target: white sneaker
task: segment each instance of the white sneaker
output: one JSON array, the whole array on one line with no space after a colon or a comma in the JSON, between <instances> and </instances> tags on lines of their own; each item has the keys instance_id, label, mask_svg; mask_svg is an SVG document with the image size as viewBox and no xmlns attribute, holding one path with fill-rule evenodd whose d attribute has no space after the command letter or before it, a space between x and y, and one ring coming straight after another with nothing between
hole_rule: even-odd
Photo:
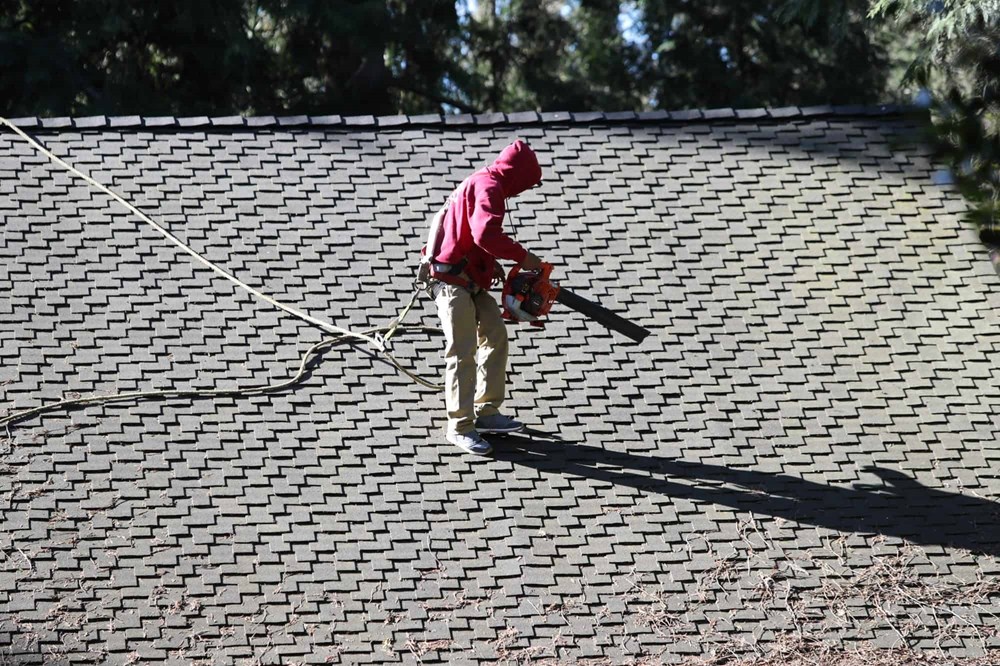
<instances>
[{"instance_id":1,"label":"white sneaker","mask_svg":"<svg viewBox=\"0 0 1000 666\"><path fill-rule=\"evenodd\" d=\"M448 434L446 437L449 442L457 446L467 452L478 455L487 455L493 452L492 446L485 440L480 435L475 429L467 433L459 434Z\"/></svg>"},{"instance_id":2,"label":"white sneaker","mask_svg":"<svg viewBox=\"0 0 1000 666\"><path fill-rule=\"evenodd\" d=\"M477 430L483 433L509 433L521 431L525 428L524 424L507 416L498 413L493 415L478 418L475 422L475 426Z\"/></svg>"}]
</instances>

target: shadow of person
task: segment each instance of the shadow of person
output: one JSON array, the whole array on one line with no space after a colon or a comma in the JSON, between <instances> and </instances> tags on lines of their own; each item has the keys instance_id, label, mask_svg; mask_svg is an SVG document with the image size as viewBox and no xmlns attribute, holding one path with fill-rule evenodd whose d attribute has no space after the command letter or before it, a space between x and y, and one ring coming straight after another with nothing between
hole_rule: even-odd
<instances>
[{"instance_id":1,"label":"shadow of person","mask_svg":"<svg viewBox=\"0 0 1000 666\"><path fill-rule=\"evenodd\" d=\"M901 472L874 466L863 468L880 479L881 484L856 484L850 487L832 486L786 474L765 472L638 454L609 451L599 447L561 441L540 431L528 430L496 442L495 458L553 474L593 479L677 498L731 507L739 511L763 514L847 533L877 534L902 538L916 544L960 548L979 554L1000 555L1000 504L983 498L927 487Z\"/></svg>"}]
</instances>

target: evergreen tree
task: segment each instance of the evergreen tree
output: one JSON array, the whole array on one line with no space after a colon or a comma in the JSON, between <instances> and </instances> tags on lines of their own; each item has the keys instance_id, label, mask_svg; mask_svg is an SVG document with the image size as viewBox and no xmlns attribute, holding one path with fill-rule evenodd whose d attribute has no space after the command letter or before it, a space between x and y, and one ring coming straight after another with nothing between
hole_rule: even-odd
<instances>
[{"instance_id":1,"label":"evergreen tree","mask_svg":"<svg viewBox=\"0 0 1000 666\"><path fill-rule=\"evenodd\" d=\"M884 97L885 56L866 34L862 0L477 0L252 0L135 2L123 0L0 0L0 112L10 115L370 114L536 110L602 110L868 102Z\"/></svg>"},{"instance_id":2,"label":"evergreen tree","mask_svg":"<svg viewBox=\"0 0 1000 666\"><path fill-rule=\"evenodd\" d=\"M817 2L818 10L810 15L782 0L744 0L738 3L721 0L644 0L639 3L647 42L645 68L649 90L658 108L776 106L833 103L867 103L879 100L885 88L886 58L881 48L873 42L866 30L864 0L836 0L839 14Z\"/></svg>"},{"instance_id":3,"label":"evergreen tree","mask_svg":"<svg viewBox=\"0 0 1000 666\"><path fill-rule=\"evenodd\" d=\"M28 2L24 0L0 0L0 95L7 115L169 114L306 113L380 114L440 109L443 77L454 69L449 48L457 39L457 13L451 0L389 1L256 0L215 2L188 0L142 3L118 0Z\"/></svg>"},{"instance_id":4,"label":"evergreen tree","mask_svg":"<svg viewBox=\"0 0 1000 666\"><path fill-rule=\"evenodd\" d=\"M969 218L980 229L983 240L1000 246L1000 169L997 165L1000 157L1000 3L995 0L938 0L931 2L912 0L877 0L870 14L890 21L897 27L917 35L922 47L909 67L909 77L925 89L920 99L930 107L931 115L928 137L938 157L948 163L958 187L971 203Z\"/></svg>"}]
</instances>

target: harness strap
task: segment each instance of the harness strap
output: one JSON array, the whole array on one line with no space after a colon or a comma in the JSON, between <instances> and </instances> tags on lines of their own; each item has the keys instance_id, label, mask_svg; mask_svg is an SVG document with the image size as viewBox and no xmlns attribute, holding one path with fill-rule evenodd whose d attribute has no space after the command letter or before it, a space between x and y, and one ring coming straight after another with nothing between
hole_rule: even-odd
<instances>
[{"instance_id":1,"label":"harness strap","mask_svg":"<svg viewBox=\"0 0 1000 666\"><path fill-rule=\"evenodd\" d=\"M429 263L434 261L434 255L436 252L443 219L451 205L457 200L459 190L466 184L469 178L466 178L452 191L432 219L423 253L421 260L424 263Z\"/></svg>"},{"instance_id":2,"label":"harness strap","mask_svg":"<svg viewBox=\"0 0 1000 666\"><path fill-rule=\"evenodd\" d=\"M458 275L440 274L432 276L435 280L463 288L475 294L480 289L479 285L464 273Z\"/></svg>"},{"instance_id":3,"label":"harness strap","mask_svg":"<svg viewBox=\"0 0 1000 666\"><path fill-rule=\"evenodd\" d=\"M433 261L431 263L431 267L433 271L439 274L458 275L463 272L468 263L468 259L465 258L455 264Z\"/></svg>"},{"instance_id":4,"label":"harness strap","mask_svg":"<svg viewBox=\"0 0 1000 666\"><path fill-rule=\"evenodd\" d=\"M426 244L422 252L421 261L426 267L428 278L464 288L474 293L480 287L463 271L468 262L467 257L455 264L451 264L434 261L444 217L450 207L458 199L458 193L468 180L467 178L453 190L432 219L429 230Z\"/></svg>"},{"instance_id":5,"label":"harness strap","mask_svg":"<svg viewBox=\"0 0 1000 666\"><path fill-rule=\"evenodd\" d=\"M478 289L478 285L464 272L465 267L468 263L468 259L464 259L456 264L450 264L432 261L430 264L430 277L436 280L464 288L474 293Z\"/></svg>"}]
</instances>

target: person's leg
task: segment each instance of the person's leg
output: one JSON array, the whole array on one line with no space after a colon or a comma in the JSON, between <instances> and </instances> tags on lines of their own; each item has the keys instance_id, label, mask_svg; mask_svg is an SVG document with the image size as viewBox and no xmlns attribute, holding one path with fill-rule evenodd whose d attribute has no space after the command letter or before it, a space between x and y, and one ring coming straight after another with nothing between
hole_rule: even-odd
<instances>
[{"instance_id":1,"label":"person's leg","mask_svg":"<svg viewBox=\"0 0 1000 666\"><path fill-rule=\"evenodd\" d=\"M506 395L506 377L509 345L506 328L498 304L488 292L480 291L474 298L478 324L477 330L478 352L477 382L475 401L476 417L487 417L497 415Z\"/></svg>"},{"instance_id":2,"label":"person's leg","mask_svg":"<svg viewBox=\"0 0 1000 666\"><path fill-rule=\"evenodd\" d=\"M447 434L451 435L468 433L474 429L475 413L474 404L476 385L476 351L477 337L476 310L471 294L463 288L442 283L435 287L435 301L441 321L446 341L445 350L445 394L448 417Z\"/></svg>"}]
</instances>

